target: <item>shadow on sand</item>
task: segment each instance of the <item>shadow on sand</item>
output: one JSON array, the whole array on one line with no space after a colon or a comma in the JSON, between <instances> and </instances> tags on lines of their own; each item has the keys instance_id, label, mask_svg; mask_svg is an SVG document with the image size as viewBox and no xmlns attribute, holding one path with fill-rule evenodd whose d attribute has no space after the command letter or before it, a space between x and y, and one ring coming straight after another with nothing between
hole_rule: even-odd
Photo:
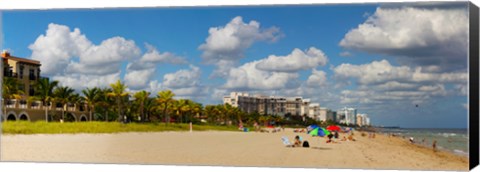
<instances>
[{"instance_id":1,"label":"shadow on sand","mask_svg":"<svg viewBox=\"0 0 480 172\"><path fill-rule=\"evenodd\" d=\"M331 150L331 148L315 147L311 147L312 149L325 150Z\"/></svg>"}]
</instances>

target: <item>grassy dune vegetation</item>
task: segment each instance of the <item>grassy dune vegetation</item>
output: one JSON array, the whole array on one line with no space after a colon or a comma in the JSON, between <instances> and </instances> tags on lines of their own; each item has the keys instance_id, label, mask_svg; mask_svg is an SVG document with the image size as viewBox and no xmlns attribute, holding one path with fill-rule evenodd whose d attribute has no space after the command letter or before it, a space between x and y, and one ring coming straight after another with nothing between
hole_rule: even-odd
<instances>
[{"instance_id":1,"label":"grassy dune vegetation","mask_svg":"<svg viewBox=\"0 0 480 172\"><path fill-rule=\"evenodd\" d=\"M116 122L87 122L65 123L51 122L47 123L42 121L34 122L17 121L13 122L8 121L2 123L2 129L4 134L56 134L95 133L110 133L133 132L151 132L174 131L189 131L189 124L181 123L175 123L167 125L163 123L129 123L125 124ZM193 131L219 130L217 131L239 131L235 126L223 126L201 125L197 125L193 124Z\"/></svg>"}]
</instances>

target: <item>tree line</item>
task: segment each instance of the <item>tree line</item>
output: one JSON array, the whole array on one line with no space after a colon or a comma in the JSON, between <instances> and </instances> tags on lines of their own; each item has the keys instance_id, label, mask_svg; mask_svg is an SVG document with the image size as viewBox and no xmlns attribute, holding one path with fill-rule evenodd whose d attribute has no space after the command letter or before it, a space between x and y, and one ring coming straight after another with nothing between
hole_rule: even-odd
<instances>
[{"instance_id":1,"label":"tree line","mask_svg":"<svg viewBox=\"0 0 480 172\"><path fill-rule=\"evenodd\" d=\"M109 85L109 87L100 87L86 88L77 93L73 88L66 86L60 86L59 81L51 81L47 78L40 78L34 85L35 91L33 96L28 96L25 101L29 104L39 100L43 106L48 106L61 107L61 114L57 114L53 111L45 110L45 114L51 120L56 121L61 119L69 122L68 109L67 107L76 104L85 106L77 106L88 112L89 119L95 121L143 122L163 122L167 124L171 122L184 123L206 123L216 125L252 125L257 122L260 125L300 125L304 126L314 124L322 124L307 116L300 116L288 114L282 117L274 115L261 114L257 112L247 113L229 104L204 105L189 99L175 99L175 94L170 90L161 90L157 94L142 90L132 93L127 92L127 86L119 80ZM19 83L15 78L5 77L3 81L2 94L4 101L4 111L6 111L6 106L12 99L21 100L26 97L25 92L18 87ZM326 121L325 125L335 123L331 121Z\"/></svg>"},{"instance_id":2,"label":"tree line","mask_svg":"<svg viewBox=\"0 0 480 172\"><path fill-rule=\"evenodd\" d=\"M12 99L21 100L30 103L37 101L41 101L43 106L49 106L53 104L56 107L61 107L63 113L57 114L46 109L45 113L52 120L64 119L68 122L68 108L64 107L75 105L85 105L78 107L86 110L89 114L90 119L97 121L146 122L163 122L167 123L174 122L184 123L191 122L198 123L202 120L209 123L216 124L237 124L249 121L266 121L265 117L254 119L246 117L249 115L239 109L228 104L210 105L203 106L202 104L189 99L175 99L175 94L170 90L163 90L154 95L150 92L143 90L132 93L127 92L127 86L119 80L108 87L100 88L101 87L86 88L77 93L73 88L66 86L60 86L59 81L51 81L47 78L42 78L38 80L34 86L35 90L34 95L23 100L26 96L25 91L20 89L17 79L9 77L5 77L3 81L2 94L4 101L4 112L6 112L7 105L10 104Z\"/></svg>"}]
</instances>

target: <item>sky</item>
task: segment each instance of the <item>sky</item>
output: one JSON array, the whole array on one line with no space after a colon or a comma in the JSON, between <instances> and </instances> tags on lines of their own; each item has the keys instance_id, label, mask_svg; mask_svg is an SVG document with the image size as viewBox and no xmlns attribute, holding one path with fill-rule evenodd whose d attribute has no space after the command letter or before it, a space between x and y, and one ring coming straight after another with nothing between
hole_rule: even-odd
<instances>
[{"instance_id":1,"label":"sky","mask_svg":"<svg viewBox=\"0 0 480 172\"><path fill-rule=\"evenodd\" d=\"M465 2L451 3L307 5L286 6L191 7L54 10L24 10L4 11L0 14L3 33L2 49L10 51L12 55L41 61L42 75L60 81L61 85L75 88L78 92L87 87L105 87L119 79L128 86L128 91L148 90L155 96L158 91L170 89L180 98L189 98L204 104L222 104L222 98L232 91L281 96L301 96L330 109L337 110L343 107L352 107L369 116L373 125L397 126L415 128L467 128L468 115L468 64L468 11Z\"/></svg>"}]
</instances>

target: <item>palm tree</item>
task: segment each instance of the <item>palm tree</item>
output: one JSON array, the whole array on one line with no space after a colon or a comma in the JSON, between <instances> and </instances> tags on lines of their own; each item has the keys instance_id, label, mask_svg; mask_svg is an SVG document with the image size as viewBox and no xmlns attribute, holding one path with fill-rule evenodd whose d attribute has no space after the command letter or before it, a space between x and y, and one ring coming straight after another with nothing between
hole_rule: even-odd
<instances>
[{"instance_id":1,"label":"palm tree","mask_svg":"<svg viewBox=\"0 0 480 172\"><path fill-rule=\"evenodd\" d=\"M144 115L146 115L145 119L149 121L150 121L150 116L155 110L157 105L155 99L153 98L148 97L144 103L144 107L146 114Z\"/></svg>"},{"instance_id":2,"label":"palm tree","mask_svg":"<svg viewBox=\"0 0 480 172\"><path fill-rule=\"evenodd\" d=\"M6 106L10 99L17 99L17 100L21 98L21 94L22 96L24 94L23 90L18 89L18 86L19 84L17 80L13 78L8 77L4 77L3 82L2 90L2 94L4 101L4 114L6 114Z\"/></svg>"},{"instance_id":3,"label":"palm tree","mask_svg":"<svg viewBox=\"0 0 480 172\"><path fill-rule=\"evenodd\" d=\"M99 89L98 94L98 102L95 104L102 109L103 109L104 116L103 116L106 122L110 121L109 120L109 116L108 118L109 111L108 109L112 103L112 101L110 97L109 98L108 93L112 92L113 91L109 88L102 88L104 89Z\"/></svg>"},{"instance_id":4,"label":"palm tree","mask_svg":"<svg viewBox=\"0 0 480 172\"><path fill-rule=\"evenodd\" d=\"M203 108L202 105L202 104L194 102L192 102L191 107L191 113L192 113L190 117L190 121L192 121L192 115L195 115L197 118L200 117L200 113L201 113Z\"/></svg>"},{"instance_id":5,"label":"palm tree","mask_svg":"<svg viewBox=\"0 0 480 172\"><path fill-rule=\"evenodd\" d=\"M61 87L57 87L53 92L53 93L55 96L56 103L57 102L62 104L62 120L65 120L65 110L67 105L72 99L74 95L75 90L67 86L59 86Z\"/></svg>"},{"instance_id":6,"label":"palm tree","mask_svg":"<svg viewBox=\"0 0 480 172\"><path fill-rule=\"evenodd\" d=\"M119 80L116 81L118 82L110 84L112 91L107 94L109 96L115 98L118 109L119 118L119 122L120 121L124 120L122 121L126 122L125 119L125 117L122 110L122 102L123 98L129 95L127 92L125 92L127 88L128 87Z\"/></svg>"},{"instance_id":7,"label":"palm tree","mask_svg":"<svg viewBox=\"0 0 480 172\"><path fill-rule=\"evenodd\" d=\"M180 113L179 115L181 120L181 122L185 122L184 117L184 115L186 115L190 112L192 108L191 103L192 105L191 100L185 99L181 99L178 101L178 105L176 105L180 108L178 108Z\"/></svg>"},{"instance_id":8,"label":"palm tree","mask_svg":"<svg viewBox=\"0 0 480 172\"><path fill-rule=\"evenodd\" d=\"M45 109L45 116L47 123L48 121L48 109L46 106L52 101L53 97L53 92L54 88L56 88L59 82L58 81L54 81L50 82L48 78L42 78L38 80L35 86L36 88L36 92L35 90L36 97L41 100L43 105Z\"/></svg>"},{"instance_id":9,"label":"palm tree","mask_svg":"<svg viewBox=\"0 0 480 172\"><path fill-rule=\"evenodd\" d=\"M212 121L216 122L217 116L216 110L216 106L214 105L207 105L206 104L205 109L204 111L207 117L208 121Z\"/></svg>"},{"instance_id":10,"label":"palm tree","mask_svg":"<svg viewBox=\"0 0 480 172\"><path fill-rule=\"evenodd\" d=\"M134 94L135 100L139 105L139 109L141 118L141 122L144 122L145 120L145 104L148 98L149 98L150 92L148 92L144 90L143 90Z\"/></svg>"},{"instance_id":11,"label":"palm tree","mask_svg":"<svg viewBox=\"0 0 480 172\"><path fill-rule=\"evenodd\" d=\"M172 91L168 90L164 90L166 91L162 91L158 92L157 99L157 103L158 101L159 105L163 106L163 113L165 117L165 120L166 124L170 123L170 117L168 113L167 112L168 105L173 101L175 100L173 98L175 95Z\"/></svg>"},{"instance_id":12,"label":"palm tree","mask_svg":"<svg viewBox=\"0 0 480 172\"><path fill-rule=\"evenodd\" d=\"M224 119L225 115L225 106L221 104L217 105L216 105L214 109L214 113L217 118L216 119L217 123L219 121L222 121ZM225 123L224 123L225 125L227 124Z\"/></svg>"},{"instance_id":13,"label":"palm tree","mask_svg":"<svg viewBox=\"0 0 480 172\"><path fill-rule=\"evenodd\" d=\"M229 119L233 116L234 116L235 107L231 106L230 104L226 103L225 105L224 103L223 114L225 124L228 124L228 121L232 119Z\"/></svg>"},{"instance_id":14,"label":"palm tree","mask_svg":"<svg viewBox=\"0 0 480 172\"><path fill-rule=\"evenodd\" d=\"M92 115L94 113L95 109L95 104L99 101L100 95L99 93L100 89L96 87L92 88L89 88L82 90L83 96L83 100L87 103L89 110L89 114L91 122L93 120Z\"/></svg>"}]
</instances>

